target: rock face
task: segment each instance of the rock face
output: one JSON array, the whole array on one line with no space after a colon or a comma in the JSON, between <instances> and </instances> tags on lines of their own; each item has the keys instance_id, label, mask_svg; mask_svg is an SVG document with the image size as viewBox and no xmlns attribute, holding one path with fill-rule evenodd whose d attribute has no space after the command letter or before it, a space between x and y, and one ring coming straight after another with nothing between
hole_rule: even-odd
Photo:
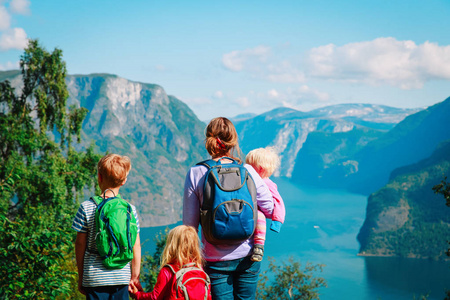
<instances>
[{"instance_id":1,"label":"rock face","mask_svg":"<svg viewBox=\"0 0 450 300\"><path fill-rule=\"evenodd\" d=\"M359 162L359 171L351 175L345 184L351 191L363 193L372 193L387 184L391 173L395 169L415 163L430 156L440 143L450 138L450 98L442 102L409 116L380 138L373 141L353 156L355 160Z\"/></svg>"},{"instance_id":2,"label":"rock face","mask_svg":"<svg viewBox=\"0 0 450 300\"><path fill-rule=\"evenodd\" d=\"M415 164L395 170L389 183L384 187L369 197L365 221L358 236L358 240L361 245L360 254L368 255L396 256L441 259L448 258L445 254L448 247L447 241L450 234L450 208L446 207L444 198L440 195L435 195L432 190L433 186L438 184L443 178L444 174L448 175L450 171L450 140L442 143L430 157Z\"/></svg>"},{"instance_id":3,"label":"rock face","mask_svg":"<svg viewBox=\"0 0 450 300\"><path fill-rule=\"evenodd\" d=\"M205 126L183 102L166 94L161 86L134 82L113 75L99 74L86 75L67 76L67 84L70 96L68 101L69 105L85 106L89 112L83 124L83 138L85 147L93 140L101 153L112 152L129 156L133 164L127 182L121 190L122 195L136 205L139 211L142 227L170 224L180 220L182 203L182 191L187 168L206 157L203 141L203 131Z\"/></svg>"},{"instance_id":4,"label":"rock face","mask_svg":"<svg viewBox=\"0 0 450 300\"><path fill-rule=\"evenodd\" d=\"M247 152L257 147L275 146L280 153L282 162L280 168L274 176L288 176L297 183L318 185L327 187L340 186L347 176L358 171L358 161L353 160L353 155L359 151L371 141L380 137L408 115L418 110L400 109L385 106L365 104L342 104L323 108L307 112L302 112L287 108L279 108L257 116L248 116L236 118L235 124L240 138L243 151Z\"/></svg>"}]
</instances>

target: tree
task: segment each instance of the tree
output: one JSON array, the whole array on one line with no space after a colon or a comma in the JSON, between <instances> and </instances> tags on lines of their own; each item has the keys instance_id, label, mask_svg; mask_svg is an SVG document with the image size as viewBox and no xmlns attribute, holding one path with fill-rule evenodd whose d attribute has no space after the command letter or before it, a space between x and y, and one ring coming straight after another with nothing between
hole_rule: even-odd
<instances>
[{"instance_id":1,"label":"tree","mask_svg":"<svg viewBox=\"0 0 450 300\"><path fill-rule=\"evenodd\" d=\"M447 177L445 176L443 180L432 188L435 193L443 195L446 201L446 205L450 207L450 183L448 182L447 181ZM450 256L450 247L447 251L447 256ZM447 242L450 244L450 241ZM450 294L449 297L450 299Z\"/></svg>"},{"instance_id":2,"label":"tree","mask_svg":"<svg viewBox=\"0 0 450 300\"><path fill-rule=\"evenodd\" d=\"M144 289L147 293L152 291L157 280L157 277L161 268L160 263L160 259L163 251L166 244L168 232L168 228L163 232L159 232L155 237L156 245L156 249L154 255L147 255L143 256L142 268L141 275L141 279L144 285Z\"/></svg>"},{"instance_id":3,"label":"tree","mask_svg":"<svg viewBox=\"0 0 450 300\"><path fill-rule=\"evenodd\" d=\"M432 188L435 193L438 194L442 194L446 200L446 205L450 207L450 183L448 182L447 181L447 177L445 176L443 180L442 180L440 184L436 185Z\"/></svg>"},{"instance_id":4,"label":"tree","mask_svg":"<svg viewBox=\"0 0 450 300\"><path fill-rule=\"evenodd\" d=\"M448 182L447 181L447 177L445 176L441 183L436 185L432 188L433 190L436 194L442 194L444 197L446 201L446 205L450 207L450 183ZM450 290L447 290L446 292L446 296L445 300L450 300ZM447 251L447 256L450 256L450 247ZM448 242L449 243L450 245L450 242Z\"/></svg>"},{"instance_id":5,"label":"tree","mask_svg":"<svg viewBox=\"0 0 450 300\"><path fill-rule=\"evenodd\" d=\"M85 188L94 186L96 164L100 157L94 153L93 145L84 152L78 152L71 146L74 139L80 141L81 124L87 112L86 108L66 107L68 93L65 81L66 69L61 50L57 49L50 53L40 46L37 40L30 40L20 61L23 85L20 92L16 90L9 81L0 82L0 294L6 299L28 299L59 298L64 299L73 294L73 288L76 284L76 275L74 271L73 254L75 233L70 229L72 220L78 205L77 201Z\"/></svg>"},{"instance_id":6,"label":"tree","mask_svg":"<svg viewBox=\"0 0 450 300\"><path fill-rule=\"evenodd\" d=\"M317 271L322 271L323 265L314 265L307 263L303 270L299 261L295 261L291 256L286 264L284 261L281 266L275 264L275 261L271 258L269 258L270 262L268 270L262 272L260 280L258 284L257 293L257 299L274 299L274 295L278 299L319 299L319 294L318 289L322 287L326 287L326 283L324 279L319 277L315 277L314 274ZM268 273L272 279L270 286L268 283L269 279Z\"/></svg>"}]
</instances>

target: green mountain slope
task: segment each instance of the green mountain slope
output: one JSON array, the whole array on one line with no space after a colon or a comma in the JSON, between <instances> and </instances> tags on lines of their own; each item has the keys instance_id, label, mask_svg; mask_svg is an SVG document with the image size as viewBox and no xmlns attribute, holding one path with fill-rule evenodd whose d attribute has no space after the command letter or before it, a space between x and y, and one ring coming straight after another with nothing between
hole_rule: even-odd
<instances>
[{"instance_id":1,"label":"green mountain slope","mask_svg":"<svg viewBox=\"0 0 450 300\"><path fill-rule=\"evenodd\" d=\"M431 155L439 143L450 138L450 97L446 100L419 112L409 116L387 133L378 139L370 143L352 158L358 162L359 168L358 172L351 174L346 182L346 187L355 192L366 194L370 194L385 185L388 181L390 174L393 170L403 166L413 164Z\"/></svg>"},{"instance_id":2,"label":"green mountain slope","mask_svg":"<svg viewBox=\"0 0 450 300\"><path fill-rule=\"evenodd\" d=\"M361 247L360 254L365 255L379 255L442 259L447 258L445 254L448 247L447 241L450 234L450 210L445 204L445 200L439 195L433 194L432 187L440 182L444 175L450 175L450 139L440 145L430 157L415 164L395 170L389 183L378 191L369 196L365 221L358 236Z\"/></svg>"},{"instance_id":3,"label":"green mountain slope","mask_svg":"<svg viewBox=\"0 0 450 300\"><path fill-rule=\"evenodd\" d=\"M101 152L116 152L130 157L132 161L132 168L127 182L121 190L124 197L136 205L140 214L142 226L149 226L169 224L180 220L182 192L185 176L188 168L206 156L203 143L203 131L205 126L185 104L173 96L168 96L161 86L129 81L114 75L100 74L68 76L67 81L70 97L68 101L71 104L88 108L89 112L83 124L83 138L85 145L93 140Z\"/></svg>"}]
</instances>

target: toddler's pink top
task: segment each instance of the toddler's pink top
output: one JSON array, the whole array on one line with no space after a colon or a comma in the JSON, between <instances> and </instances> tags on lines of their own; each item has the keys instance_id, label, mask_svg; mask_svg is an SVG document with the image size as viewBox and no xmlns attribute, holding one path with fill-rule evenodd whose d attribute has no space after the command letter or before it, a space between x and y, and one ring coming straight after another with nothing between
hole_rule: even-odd
<instances>
[{"instance_id":1,"label":"toddler's pink top","mask_svg":"<svg viewBox=\"0 0 450 300\"><path fill-rule=\"evenodd\" d=\"M281 224L284 223L285 219L285 214L286 214L284 202L281 196L278 191L277 186L273 181L268 178L263 179L270 191L273 197L274 201L274 206L273 213L271 218L272 220L271 229L274 231L279 232L281 227ZM275 222L279 222L278 224Z\"/></svg>"}]
</instances>

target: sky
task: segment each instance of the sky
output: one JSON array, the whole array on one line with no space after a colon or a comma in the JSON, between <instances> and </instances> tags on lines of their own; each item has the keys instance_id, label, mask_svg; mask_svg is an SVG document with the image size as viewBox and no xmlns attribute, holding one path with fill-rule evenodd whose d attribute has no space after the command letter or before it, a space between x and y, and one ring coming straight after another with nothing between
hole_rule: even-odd
<instances>
[{"instance_id":1,"label":"sky","mask_svg":"<svg viewBox=\"0 0 450 300\"><path fill-rule=\"evenodd\" d=\"M444 0L386 0L368 1L364 0L228 1L152 1L82 0L72 1L50 0L0 0L0 70L18 69L20 57L28 39L38 39L47 50L61 49L69 74L110 73L134 81L161 85L167 93L188 104L202 121L218 116L232 117L244 113L262 113L282 106L304 111L341 103L372 103L404 108L426 107L442 101L450 96L450 0Z\"/></svg>"}]
</instances>

